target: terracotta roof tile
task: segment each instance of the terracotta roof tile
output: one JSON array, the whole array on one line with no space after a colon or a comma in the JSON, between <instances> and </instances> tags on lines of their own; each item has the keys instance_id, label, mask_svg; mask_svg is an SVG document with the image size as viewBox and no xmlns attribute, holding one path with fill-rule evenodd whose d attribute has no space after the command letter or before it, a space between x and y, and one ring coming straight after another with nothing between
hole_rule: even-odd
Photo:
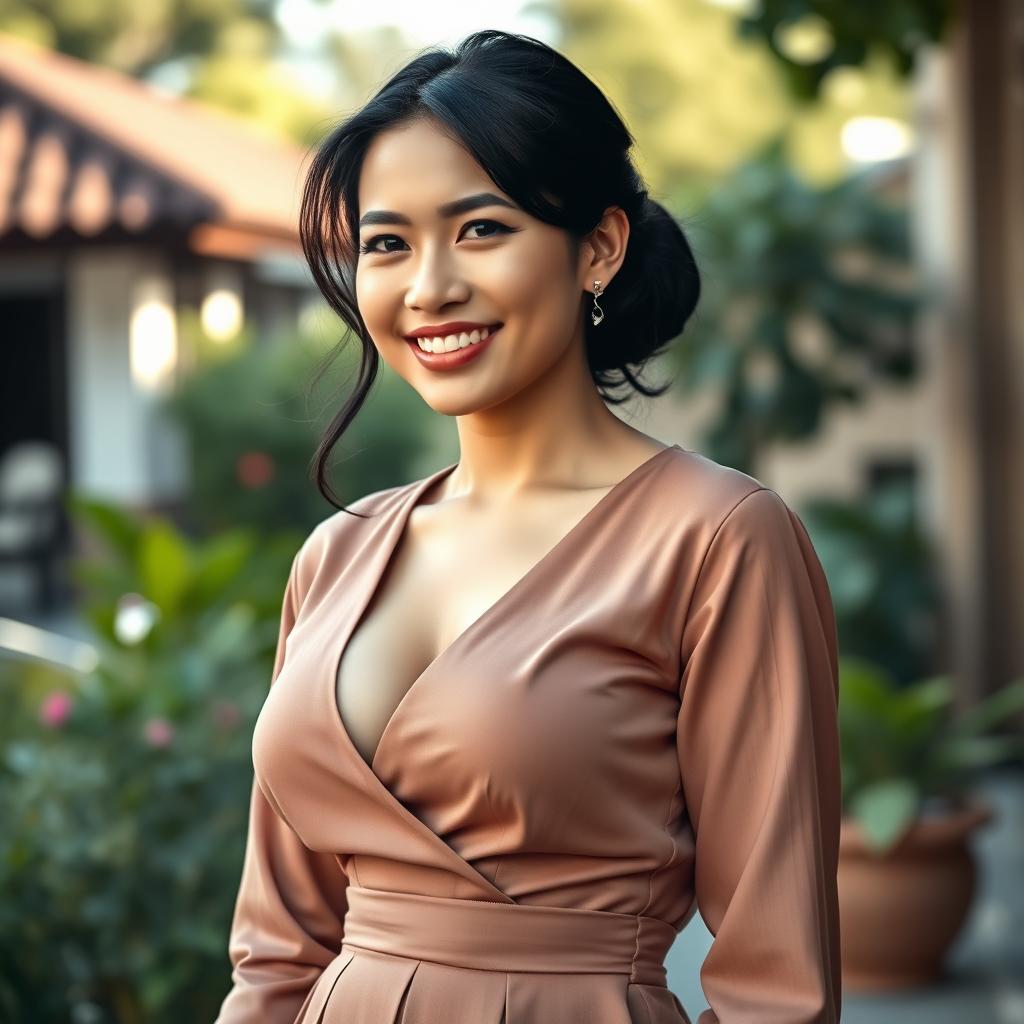
<instances>
[{"instance_id":1,"label":"terracotta roof tile","mask_svg":"<svg viewBox=\"0 0 1024 1024\"><path fill-rule=\"evenodd\" d=\"M295 244L305 150L291 142L272 139L237 119L195 102L175 97L124 75L27 44L0 32L0 236L19 228L33 237L44 237L63 226L87 236L114 224L134 233L159 220L173 220L181 224L214 223Z\"/></svg>"}]
</instances>

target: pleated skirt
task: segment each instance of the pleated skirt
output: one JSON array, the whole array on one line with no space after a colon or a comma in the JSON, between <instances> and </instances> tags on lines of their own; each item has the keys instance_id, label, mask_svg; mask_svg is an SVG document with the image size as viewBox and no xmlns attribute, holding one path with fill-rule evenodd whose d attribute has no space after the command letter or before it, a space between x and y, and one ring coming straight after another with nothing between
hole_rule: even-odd
<instances>
[{"instance_id":1,"label":"pleated skirt","mask_svg":"<svg viewBox=\"0 0 1024 1024\"><path fill-rule=\"evenodd\" d=\"M298 1013L295 1024L692 1024L677 997L666 987L664 959L677 933L670 925L652 918L616 913L396 893L349 886L344 941L339 954L322 973Z\"/></svg>"}]
</instances>

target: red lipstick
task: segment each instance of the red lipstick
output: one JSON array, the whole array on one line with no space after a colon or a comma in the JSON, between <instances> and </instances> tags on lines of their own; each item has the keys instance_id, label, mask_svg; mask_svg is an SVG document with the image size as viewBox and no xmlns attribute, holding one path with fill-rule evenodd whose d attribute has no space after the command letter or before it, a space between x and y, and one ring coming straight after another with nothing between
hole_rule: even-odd
<instances>
[{"instance_id":1,"label":"red lipstick","mask_svg":"<svg viewBox=\"0 0 1024 1024\"><path fill-rule=\"evenodd\" d=\"M413 337L442 337L454 333L471 332L475 329L480 330L486 327L494 329L501 324L497 323L489 323L462 321L453 321L434 325L425 325L417 328L405 335L407 339Z\"/></svg>"},{"instance_id":2,"label":"red lipstick","mask_svg":"<svg viewBox=\"0 0 1024 1024\"><path fill-rule=\"evenodd\" d=\"M406 337L413 352L422 365L433 370L449 370L459 368L480 357L490 344L503 325L499 323L495 325L490 325L458 321L446 324L419 329ZM423 336L434 337L457 333L468 332L486 327L489 331L487 337L476 343L447 352L427 352L420 347L416 339Z\"/></svg>"}]
</instances>

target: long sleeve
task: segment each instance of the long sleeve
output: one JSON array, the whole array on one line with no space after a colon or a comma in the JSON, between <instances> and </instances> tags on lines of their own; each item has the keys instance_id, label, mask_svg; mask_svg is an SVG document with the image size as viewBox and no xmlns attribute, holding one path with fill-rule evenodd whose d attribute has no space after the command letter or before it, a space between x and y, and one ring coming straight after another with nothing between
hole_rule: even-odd
<instances>
[{"instance_id":1,"label":"long sleeve","mask_svg":"<svg viewBox=\"0 0 1024 1024\"><path fill-rule=\"evenodd\" d=\"M247 842L228 946L233 985L224 1000L214 1024L292 1024L318 977L340 950L346 906L347 879L336 857L307 848L254 779L251 792ZM271 684L275 682L284 662L286 639L296 619L300 602L296 556L286 585Z\"/></svg>"},{"instance_id":2,"label":"long sleeve","mask_svg":"<svg viewBox=\"0 0 1024 1024\"><path fill-rule=\"evenodd\" d=\"M711 540L697 578L683 628L677 745L684 796L695 835L695 887L698 910L715 939L699 974L709 1007L696 1024L837 1024L841 1015L837 870L841 805L836 622L826 578L802 522L773 489L762 487L746 494L725 517Z\"/></svg>"}]
</instances>

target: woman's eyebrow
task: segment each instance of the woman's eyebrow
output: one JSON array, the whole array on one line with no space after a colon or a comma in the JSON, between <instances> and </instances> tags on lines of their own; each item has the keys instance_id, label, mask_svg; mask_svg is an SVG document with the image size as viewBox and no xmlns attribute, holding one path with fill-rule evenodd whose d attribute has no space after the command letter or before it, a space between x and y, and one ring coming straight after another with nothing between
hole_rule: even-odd
<instances>
[{"instance_id":1,"label":"woman's eyebrow","mask_svg":"<svg viewBox=\"0 0 1024 1024\"><path fill-rule=\"evenodd\" d=\"M513 203L494 193L484 192L467 196L442 205L436 209L440 217L451 217L483 207L494 205L499 205L514 209L519 209ZM377 224L396 224L411 225L411 220L404 215L393 211L381 210L372 210L360 217L359 227Z\"/></svg>"}]
</instances>

